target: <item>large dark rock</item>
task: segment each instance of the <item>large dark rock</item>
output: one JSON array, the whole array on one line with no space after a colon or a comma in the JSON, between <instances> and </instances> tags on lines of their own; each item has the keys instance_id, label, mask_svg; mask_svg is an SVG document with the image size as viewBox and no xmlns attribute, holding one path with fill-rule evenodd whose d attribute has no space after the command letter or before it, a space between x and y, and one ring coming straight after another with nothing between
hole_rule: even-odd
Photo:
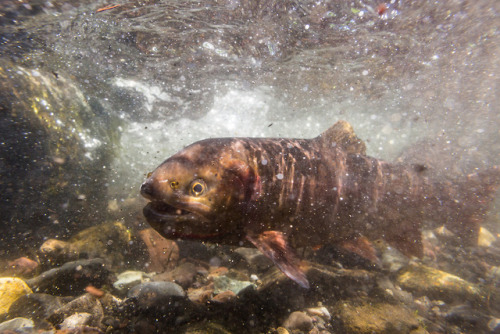
<instances>
[{"instance_id":1,"label":"large dark rock","mask_svg":"<svg viewBox=\"0 0 500 334\"><path fill-rule=\"evenodd\" d=\"M130 319L127 322L128 331L140 333L170 333L174 327L186 322L193 316L193 306L190 302L181 286L172 282L146 282L133 287L128 293L128 297L123 303L117 315L117 319Z\"/></svg>"},{"instance_id":2,"label":"large dark rock","mask_svg":"<svg viewBox=\"0 0 500 334\"><path fill-rule=\"evenodd\" d=\"M103 259L95 258L96 259L73 261L75 262L69 262L60 267L48 270L38 276L28 280L26 282L34 292L41 292L61 296L74 296L82 294L86 288L90 285L94 286L98 288L105 284L111 283L110 276L111 274L105 265Z\"/></svg>"},{"instance_id":3,"label":"large dark rock","mask_svg":"<svg viewBox=\"0 0 500 334\"><path fill-rule=\"evenodd\" d=\"M136 300L136 305L143 310L160 310L164 312L171 310L180 304L180 302L187 302L186 295L182 287L175 283L171 282L146 282L132 288L128 293L128 297Z\"/></svg>"},{"instance_id":4,"label":"large dark rock","mask_svg":"<svg viewBox=\"0 0 500 334\"><path fill-rule=\"evenodd\" d=\"M17 65L5 59L0 59L0 136L1 140L0 161L0 190L2 194L0 230L0 251L7 252L21 251L48 237L65 237L96 221L101 221L107 204L105 200L107 167L112 157L112 147L117 141L116 123L112 117L103 113L98 103L88 101L76 83L62 73L49 72L39 68L28 68Z\"/></svg>"},{"instance_id":5,"label":"large dark rock","mask_svg":"<svg viewBox=\"0 0 500 334\"><path fill-rule=\"evenodd\" d=\"M33 320L37 328L42 329L52 329L52 326L46 319L58 309L71 300L71 298L54 296L42 293L34 293L25 295L14 302L9 309L8 316L9 319L24 317Z\"/></svg>"}]
</instances>

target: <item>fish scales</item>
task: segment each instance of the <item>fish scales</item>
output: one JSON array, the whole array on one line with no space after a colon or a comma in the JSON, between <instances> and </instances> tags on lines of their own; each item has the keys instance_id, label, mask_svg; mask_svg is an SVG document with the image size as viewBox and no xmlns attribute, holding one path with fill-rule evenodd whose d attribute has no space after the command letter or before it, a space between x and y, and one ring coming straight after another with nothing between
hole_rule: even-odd
<instances>
[{"instance_id":1,"label":"fish scales","mask_svg":"<svg viewBox=\"0 0 500 334\"><path fill-rule=\"evenodd\" d=\"M325 168L324 160L320 158L319 154L311 154L315 151L307 141L291 141L255 140L254 142L246 141L248 148L248 155L257 157L257 164L252 166L257 172L262 183L263 190L259 197L259 201L275 205L278 210L284 210L288 212L293 212L297 207L297 199L301 198L302 205L305 207L313 206L315 202L319 200L328 201L330 198L323 196L325 191L319 187L319 179L322 178L323 183L333 183L336 177L331 173L328 175L318 175L319 171ZM295 187L295 184L300 184L304 182L302 187Z\"/></svg>"},{"instance_id":2,"label":"fish scales","mask_svg":"<svg viewBox=\"0 0 500 334\"><path fill-rule=\"evenodd\" d=\"M337 209L336 204L342 195L342 188L338 186L341 175L332 172L332 170L339 170L342 164L335 168L334 163L340 161L337 156L340 151L335 149L322 155L319 144L309 140L301 140L239 139L247 150L246 155L256 164L252 166L257 172L262 185L262 190L255 202L248 202L248 216L257 221L266 222L272 228L278 227L283 233L289 236L290 240L294 245L301 246L305 244L311 244L312 240L303 240L304 236L295 235L309 229L319 229L330 230L332 221ZM297 224L302 225L300 229L295 228ZM313 237L317 235L314 233L307 233Z\"/></svg>"},{"instance_id":3,"label":"fish scales","mask_svg":"<svg viewBox=\"0 0 500 334\"><path fill-rule=\"evenodd\" d=\"M470 175L462 181L435 180L425 166L390 163L367 156L364 143L356 136L348 122L341 121L314 139L224 138L208 139L192 144L163 162L142 185L140 193L151 201L144 209L144 214L149 223L166 238L196 239L235 245L241 245L250 242L267 256L287 275L303 287L308 287L308 281L300 267L300 261L293 248L335 243L371 260L376 260L375 254L359 240L367 237L372 240L382 238L409 256L422 256L421 228L425 222L443 223L467 244L474 244L477 240L480 224L500 183L500 168L496 167Z\"/></svg>"},{"instance_id":4,"label":"fish scales","mask_svg":"<svg viewBox=\"0 0 500 334\"><path fill-rule=\"evenodd\" d=\"M312 141L254 139L250 140L238 139L248 151L244 154L256 158L252 160L262 183L262 192L255 203L249 202L248 215L256 220L267 223L267 229L280 229L294 246L299 247L324 242L323 232L327 234L333 243L362 234L369 234L371 225L383 226L387 215L396 216L402 207L421 200L418 195L424 192L423 185L430 193L432 185L417 173L402 166L388 164L372 158L356 154L346 155L339 147L322 154L318 144ZM294 183L303 183L301 188L294 187ZM303 225L297 229L297 224ZM351 223L341 224L347 221ZM377 209L380 205L381 211Z\"/></svg>"}]
</instances>

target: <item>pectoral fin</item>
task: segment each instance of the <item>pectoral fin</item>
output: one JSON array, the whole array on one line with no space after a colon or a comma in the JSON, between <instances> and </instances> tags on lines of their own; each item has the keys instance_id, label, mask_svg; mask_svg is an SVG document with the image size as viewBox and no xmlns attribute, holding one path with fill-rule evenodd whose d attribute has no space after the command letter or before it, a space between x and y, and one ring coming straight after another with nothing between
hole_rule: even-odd
<instances>
[{"instance_id":1,"label":"pectoral fin","mask_svg":"<svg viewBox=\"0 0 500 334\"><path fill-rule=\"evenodd\" d=\"M265 255L270 258L277 267L287 276L304 288L309 288L309 283L304 273L300 268L300 260L293 249L288 245L283 233L276 231L267 231L257 235L247 235L247 239L258 249Z\"/></svg>"}]
</instances>

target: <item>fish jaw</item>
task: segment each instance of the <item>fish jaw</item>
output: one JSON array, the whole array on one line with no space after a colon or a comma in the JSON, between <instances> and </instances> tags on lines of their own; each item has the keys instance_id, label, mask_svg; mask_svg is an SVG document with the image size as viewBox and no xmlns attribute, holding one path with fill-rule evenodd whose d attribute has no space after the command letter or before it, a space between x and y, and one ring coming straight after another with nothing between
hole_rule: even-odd
<instances>
[{"instance_id":1,"label":"fish jaw","mask_svg":"<svg viewBox=\"0 0 500 334\"><path fill-rule=\"evenodd\" d=\"M213 223L196 213L177 208L166 203L158 201L152 201L143 208L143 214L150 225L164 237L168 239L182 239L205 240L209 240L220 237L223 233L213 228Z\"/></svg>"},{"instance_id":2,"label":"fish jaw","mask_svg":"<svg viewBox=\"0 0 500 334\"><path fill-rule=\"evenodd\" d=\"M214 216L211 208L208 204L203 202L202 196L197 197L192 195L189 191L189 185L203 176L195 176L197 171L193 169L191 163L184 164L174 158L166 161L151 173L141 186L141 195L151 201L143 208L143 213L148 223L160 233L164 237L170 239L197 239L204 240L218 234L217 226L211 223Z\"/></svg>"},{"instance_id":3,"label":"fish jaw","mask_svg":"<svg viewBox=\"0 0 500 334\"><path fill-rule=\"evenodd\" d=\"M220 218L225 215L218 210L221 206L218 199L221 192L217 187L220 183L211 176L220 172L211 170L202 166L198 169L189 168L189 163L186 168L175 159L163 163L155 171L151 173L141 186L141 195L150 201L143 209L143 214L150 225L164 237L168 239L187 239L218 242L224 240L222 231L228 231L230 227L226 220ZM191 185L199 180L206 187L203 196L195 196L188 190L192 189ZM176 183L174 188L171 184Z\"/></svg>"}]
</instances>

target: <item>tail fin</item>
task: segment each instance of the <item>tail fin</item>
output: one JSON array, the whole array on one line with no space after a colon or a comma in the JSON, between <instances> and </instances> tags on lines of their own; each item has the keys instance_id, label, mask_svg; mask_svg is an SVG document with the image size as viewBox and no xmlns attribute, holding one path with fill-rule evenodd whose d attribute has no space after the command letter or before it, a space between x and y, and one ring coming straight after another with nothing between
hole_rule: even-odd
<instances>
[{"instance_id":1,"label":"tail fin","mask_svg":"<svg viewBox=\"0 0 500 334\"><path fill-rule=\"evenodd\" d=\"M481 222L484 221L489 206L495 197L497 191L500 186L500 166L496 166L486 170L468 175L466 180L459 185L457 191L457 198L452 199L458 204L454 213L450 215L452 219L445 227L450 230L458 236L464 245L472 246L477 244Z\"/></svg>"}]
</instances>

